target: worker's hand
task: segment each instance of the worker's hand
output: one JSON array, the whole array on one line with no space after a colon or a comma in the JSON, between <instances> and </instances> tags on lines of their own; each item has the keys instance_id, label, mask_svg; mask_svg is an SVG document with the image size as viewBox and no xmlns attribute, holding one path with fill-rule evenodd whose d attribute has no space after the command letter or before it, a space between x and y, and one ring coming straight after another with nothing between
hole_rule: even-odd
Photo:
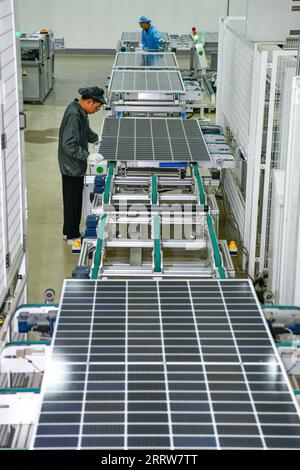
<instances>
[{"instance_id":1,"label":"worker's hand","mask_svg":"<svg viewBox=\"0 0 300 470\"><path fill-rule=\"evenodd\" d=\"M96 152L98 152L99 146L101 142L101 139L98 139L97 141L93 143L94 148Z\"/></svg>"}]
</instances>

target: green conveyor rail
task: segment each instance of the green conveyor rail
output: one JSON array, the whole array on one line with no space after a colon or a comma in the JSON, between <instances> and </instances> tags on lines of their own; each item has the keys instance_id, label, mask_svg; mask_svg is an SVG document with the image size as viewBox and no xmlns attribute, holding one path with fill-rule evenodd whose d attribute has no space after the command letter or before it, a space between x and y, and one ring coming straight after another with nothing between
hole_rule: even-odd
<instances>
[{"instance_id":1,"label":"green conveyor rail","mask_svg":"<svg viewBox=\"0 0 300 470\"><path fill-rule=\"evenodd\" d=\"M203 77L203 81L210 95L214 95L215 93L213 89L211 84L205 76Z\"/></svg>"},{"instance_id":2,"label":"green conveyor rail","mask_svg":"<svg viewBox=\"0 0 300 470\"><path fill-rule=\"evenodd\" d=\"M52 341L46 340L42 341L15 341L9 342L5 344L5 347L12 346L32 346L45 345L50 346Z\"/></svg>"},{"instance_id":3,"label":"green conveyor rail","mask_svg":"<svg viewBox=\"0 0 300 470\"><path fill-rule=\"evenodd\" d=\"M105 234L107 219L107 214L103 213L101 217L97 241L96 251L94 261L94 266L92 272L92 279L97 279L101 262L102 257L103 245ZM111 192L111 185L115 167L115 163L110 161L109 165L108 174L106 180L105 190L104 194L103 201L104 206L109 204L110 200Z\"/></svg>"},{"instance_id":4,"label":"green conveyor rail","mask_svg":"<svg viewBox=\"0 0 300 470\"><path fill-rule=\"evenodd\" d=\"M160 230L160 219L158 214L157 213L154 217L154 271L157 272L161 272L161 251Z\"/></svg>"},{"instance_id":5,"label":"green conveyor rail","mask_svg":"<svg viewBox=\"0 0 300 470\"><path fill-rule=\"evenodd\" d=\"M262 305L261 308L264 309L271 309L288 310L293 310L300 311L300 307L296 306L289 306L281 305L283 306L273 305Z\"/></svg>"},{"instance_id":6,"label":"green conveyor rail","mask_svg":"<svg viewBox=\"0 0 300 470\"><path fill-rule=\"evenodd\" d=\"M157 177L156 175L152 175L151 178L151 199L152 205L156 206L158 203L158 199L157 182Z\"/></svg>"},{"instance_id":7,"label":"green conveyor rail","mask_svg":"<svg viewBox=\"0 0 300 470\"><path fill-rule=\"evenodd\" d=\"M217 239L215 233L212 218L210 214L207 214L206 217L208 227L211 241L212 243L214 255L215 262L221 279L227 279L227 275L222 263L222 260L219 248ZM206 197L204 189L199 170L198 163L193 163L194 174L196 178L200 199L200 203L205 206L207 204Z\"/></svg>"},{"instance_id":8,"label":"green conveyor rail","mask_svg":"<svg viewBox=\"0 0 300 470\"><path fill-rule=\"evenodd\" d=\"M279 343L275 343L277 347L300 347L300 341L299 343L295 343L295 344L291 342L277 342Z\"/></svg>"},{"instance_id":9,"label":"green conveyor rail","mask_svg":"<svg viewBox=\"0 0 300 470\"><path fill-rule=\"evenodd\" d=\"M104 197L103 201L105 206L106 205L109 204L110 199L111 185L113 174L114 174L115 164L114 162L110 162L109 165L108 175L107 175L105 187Z\"/></svg>"},{"instance_id":10,"label":"green conveyor rail","mask_svg":"<svg viewBox=\"0 0 300 470\"><path fill-rule=\"evenodd\" d=\"M98 274L101 262L103 246L107 221L107 217L108 217L106 213L103 213L101 217L97 241L95 257L94 258L94 264L92 272L92 279L96 279L98 278Z\"/></svg>"},{"instance_id":11,"label":"green conveyor rail","mask_svg":"<svg viewBox=\"0 0 300 470\"><path fill-rule=\"evenodd\" d=\"M199 192L200 199L200 203L204 205L206 205L206 197L203 185L200 174L198 165L199 164L195 163L193 164L194 174L195 175Z\"/></svg>"},{"instance_id":12,"label":"green conveyor rail","mask_svg":"<svg viewBox=\"0 0 300 470\"><path fill-rule=\"evenodd\" d=\"M41 389L39 388L8 388L6 389L0 389L0 394L8 394L25 393L34 393L39 394Z\"/></svg>"},{"instance_id":13,"label":"green conveyor rail","mask_svg":"<svg viewBox=\"0 0 300 470\"><path fill-rule=\"evenodd\" d=\"M294 394L296 395L300 395L300 390L294 390Z\"/></svg>"},{"instance_id":14,"label":"green conveyor rail","mask_svg":"<svg viewBox=\"0 0 300 470\"><path fill-rule=\"evenodd\" d=\"M210 214L207 214L207 223L209 231L210 237L212 243L214 255L215 262L221 279L227 279L227 275L224 268L222 264L222 260L217 240L214 229L213 224L212 218Z\"/></svg>"}]
</instances>

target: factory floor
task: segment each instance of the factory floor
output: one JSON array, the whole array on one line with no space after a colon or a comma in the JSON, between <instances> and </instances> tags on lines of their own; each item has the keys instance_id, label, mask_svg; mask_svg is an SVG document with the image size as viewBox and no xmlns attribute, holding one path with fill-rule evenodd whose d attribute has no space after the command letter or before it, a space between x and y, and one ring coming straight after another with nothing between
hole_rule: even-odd
<instances>
[{"instance_id":1,"label":"factory floor","mask_svg":"<svg viewBox=\"0 0 300 470\"><path fill-rule=\"evenodd\" d=\"M57 158L58 134L62 117L66 107L77 96L79 87L96 85L104 88L107 83L114 61L114 55L88 56L58 54L55 60L55 80L54 87L43 105L25 103L24 108L27 118L27 129L25 133L25 152L28 210L28 233L27 237L29 258L28 263L29 280L28 287L28 303L39 303L44 301L43 292L50 287L56 291L55 301L59 302L63 281L67 277L71 277L72 272L78 261L78 255L72 254L71 249L62 238L62 207L61 178ZM95 132L100 133L101 125L105 112L101 111L90 117L90 126ZM188 67L188 58L184 57L179 59L180 67ZM230 231L230 222L227 227ZM214 116L210 116L213 122Z\"/></svg>"},{"instance_id":2,"label":"factory floor","mask_svg":"<svg viewBox=\"0 0 300 470\"><path fill-rule=\"evenodd\" d=\"M62 238L62 206L61 177L58 166L57 153L59 128L63 114L67 106L78 94L78 89L83 86L97 85L104 88L111 71L115 56L93 56L57 55L55 62L55 80L53 89L45 101L43 105L25 103L24 107L27 118L27 129L25 133L25 153L28 208L28 251L29 255L28 264L29 279L28 288L28 302L33 303L43 302L45 289L51 287L56 291L55 301L59 301L63 281L66 277L70 277L78 259L78 255L72 254L71 249ZM90 126L96 133L100 132L104 111L101 111L90 117Z\"/></svg>"}]
</instances>

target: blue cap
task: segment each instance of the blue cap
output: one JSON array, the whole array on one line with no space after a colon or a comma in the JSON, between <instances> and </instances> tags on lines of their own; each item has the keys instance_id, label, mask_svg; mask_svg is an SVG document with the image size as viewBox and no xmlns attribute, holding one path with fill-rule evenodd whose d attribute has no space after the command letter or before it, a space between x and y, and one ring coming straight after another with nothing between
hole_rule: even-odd
<instances>
[{"instance_id":1,"label":"blue cap","mask_svg":"<svg viewBox=\"0 0 300 470\"><path fill-rule=\"evenodd\" d=\"M148 23L150 24L151 22L151 20L145 16L141 16L138 22L139 24L143 22Z\"/></svg>"}]
</instances>

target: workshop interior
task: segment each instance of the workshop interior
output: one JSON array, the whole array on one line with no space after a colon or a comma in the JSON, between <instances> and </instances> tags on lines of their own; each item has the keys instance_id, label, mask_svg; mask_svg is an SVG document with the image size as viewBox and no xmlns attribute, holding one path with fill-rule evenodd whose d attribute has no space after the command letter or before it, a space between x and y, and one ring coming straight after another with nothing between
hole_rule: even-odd
<instances>
[{"instance_id":1,"label":"workshop interior","mask_svg":"<svg viewBox=\"0 0 300 470\"><path fill-rule=\"evenodd\" d=\"M224 0L104 1L90 0L84 15L80 0L55 2L40 0L0 0L0 449L19 450L191 449L206 450L300 450L300 12L300 0ZM57 156L60 124L66 108L84 86L104 89L105 104L90 119L90 128L99 136L86 153L86 171L83 177L81 233L79 239L63 240L63 200ZM158 46L146 45L151 33Z\"/></svg>"}]
</instances>

